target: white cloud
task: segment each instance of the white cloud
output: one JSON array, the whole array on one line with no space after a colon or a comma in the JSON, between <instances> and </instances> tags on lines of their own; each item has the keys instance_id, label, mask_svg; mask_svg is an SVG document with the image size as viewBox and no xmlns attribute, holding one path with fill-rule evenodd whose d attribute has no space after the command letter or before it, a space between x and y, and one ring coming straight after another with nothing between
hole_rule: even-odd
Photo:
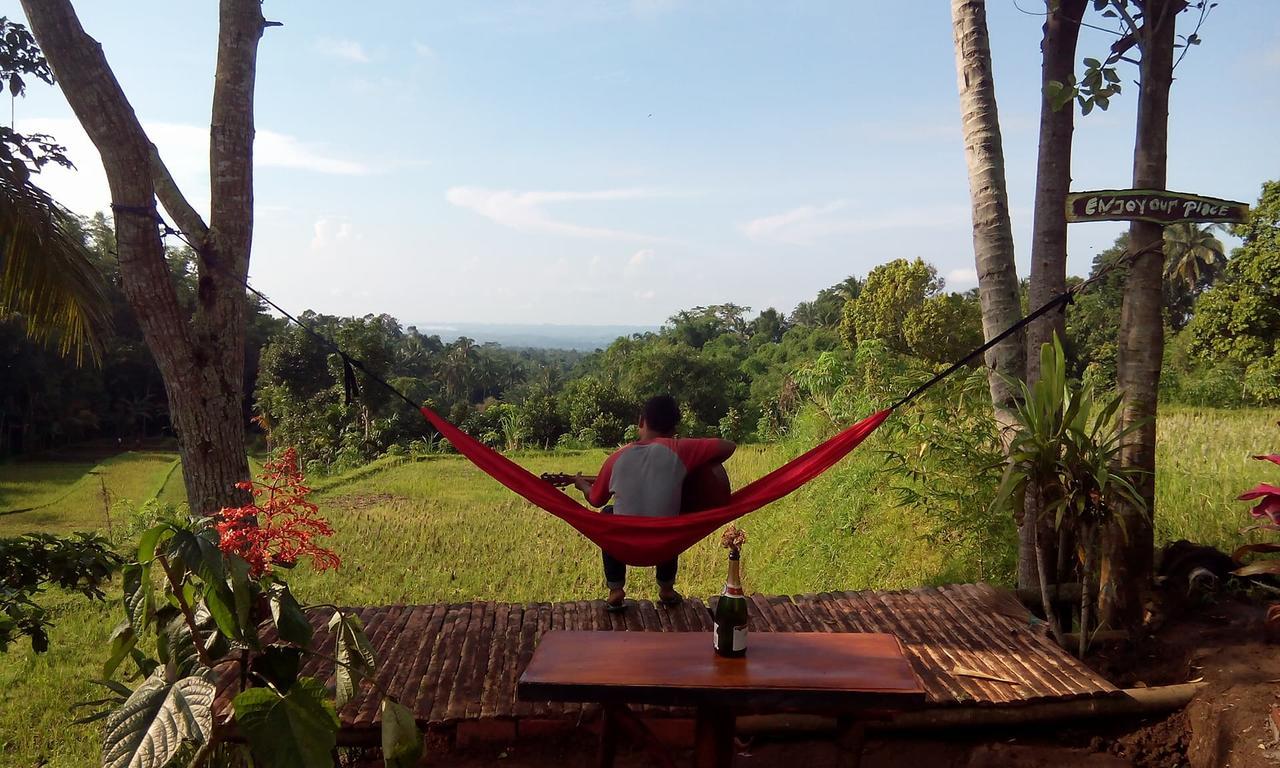
<instances>
[{"instance_id":1,"label":"white cloud","mask_svg":"<svg viewBox=\"0 0 1280 768\"><path fill-rule=\"evenodd\" d=\"M371 169L362 163L329 155L324 150L323 145L302 141L291 135L261 129L256 132L254 151L255 167L272 167L296 169L336 175L359 175L369 173Z\"/></svg>"},{"instance_id":2,"label":"white cloud","mask_svg":"<svg viewBox=\"0 0 1280 768\"><path fill-rule=\"evenodd\" d=\"M56 141L67 147L67 154L77 167L74 171L49 166L38 178L38 183L63 204L75 212L87 215L108 207L110 200L107 182L96 148L76 120L69 118L34 118L20 121L17 130L29 133L36 132L52 135ZM143 126L189 201L203 212L207 213L209 174L209 130L207 126L147 121ZM260 128L256 135L254 157L256 169L283 168L329 174L353 175L373 172L369 167L359 162L330 155L322 145L303 141L294 136Z\"/></svg>"},{"instance_id":3,"label":"white cloud","mask_svg":"<svg viewBox=\"0 0 1280 768\"><path fill-rule=\"evenodd\" d=\"M355 41L343 39L319 38L315 44L316 49L324 55L356 63L366 63L370 60L362 45Z\"/></svg>"},{"instance_id":4,"label":"white cloud","mask_svg":"<svg viewBox=\"0 0 1280 768\"><path fill-rule=\"evenodd\" d=\"M430 59L435 59L437 55L434 49L430 46L424 43L415 40L412 44L414 52L420 57Z\"/></svg>"},{"instance_id":5,"label":"white cloud","mask_svg":"<svg viewBox=\"0 0 1280 768\"><path fill-rule=\"evenodd\" d=\"M522 231L542 232L587 238L653 241L661 239L643 234L613 229L585 226L552 218L543 208L548 205L567 202L592 202L630 200L669 196L669 193L644 189L618 189L582 192L491 190L486 188L461 186L448 189L445 197L451 204L474 212L504 226Z\"/></svg>"},{"instance_id":6,"label":"white cloud","mask_svg":"<svg viewBox=\"0 0 1280 768\"><path fill-rule=\"evenodd\" d=\"M656 298L656 292L653 290L644 290L642 291L635 291L633 294L636 298L645 301L650 301Z\"/></svg>"},{"instance_id":7,"label":"white cloud","mask_svg":"<svg viewBox=\"0 0 1280 768\"><path fill-rule=\"evenodd\" d=\"M778 235L785 235L787 231L802 228L810 222L822 218L827 214L842 209L848 205L848 201L838 200L819 206L803 206L781 213L755 219L744 225L742 230L753 239L786 239Z\"/></svg>"},{"instance_id":8,"label":"white cloud","mask_svg":"<svg viewBox=\"0 0 1280 768\"><path fill-rule=\"evenodd\" d=\"M624 274L628 277L633 277L642 272L647 264L653 261L655 253L652 249L642 249L637 251L629 258L624 270Z\"/></svg>"},{"instance_id":9,"label":"white cloud","mask_svg":"<svg viewBox=\"0 0 1280 768\"><path fill-rule=\"evenodd\" d=\"M320 250L330 248L346 241L353 240L354 230L350 221L343 218L320 217L313 225L313 238L310 244L311 250Z\"/></svg>"},{"instance_id":10,"label":"white cloud","mask_svg":"<svg viewBox=\"0 0 1280 768\"><path fill-rule=\"evenodd\" d=\"M965 290L977 286L978 282L978 275L974 269L953 269L946 274L946 279L947 287L953 290Z\"/></svg>"},{"instance_id":11,"label":"white cloud","mask_svg":"<svg viewBox=\"0 0 1280 768\"><path fill-rule=\"evenodd\" d=\"M819 205L808 205L752 220L742 225L741 229L749 237L756 240L778 242L796 245L810 245L829 237L884 230L963 227L969 222L969 210L962 206L936 206L932 208L872 209L858 215L846 211L855 207L853 201L840 199Z\"/></svg>"}]
</instances>

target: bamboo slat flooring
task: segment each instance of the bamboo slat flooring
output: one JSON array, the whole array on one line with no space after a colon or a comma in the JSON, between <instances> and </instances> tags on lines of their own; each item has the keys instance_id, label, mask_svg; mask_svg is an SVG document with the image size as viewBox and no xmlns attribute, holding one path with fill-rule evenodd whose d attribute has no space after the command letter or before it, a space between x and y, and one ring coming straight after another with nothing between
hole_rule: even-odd
<instances>
[{"instance_id":1,"label":"bamboo slat flooring","mask_svg":"<svg viewBox=\"0 0 1280 768\"><path fill-rule=\"evenodd\" d=\"M794 596L752 595L748 603L752 632L888 632L899 637L927 694L928 707L1014 706L1031 702L1114 695L1117 689L1052 642L1013 595L983 583L891 592L829 592ZM711 606L691 597L679 607L669 609L648 601L634 601L622 615L605 612L603 600L523 605L493 602L356 608L377 655L377 681L413 711L423 725L445 725L467 720L529 718L579 718L582 705L518 701L516 684L543 633L553 629L648 632L708 632L711 627ZM378 727L378 697L367 688L338 713L345 731L360 732ZM216 706L224 722L239 678L235 664L221 666ZM318 613L312 617L318 649L332 655L333 643L327 628L328 616ZM333 684L332 663L311 658L303 671ZM649 706L645 714L671 714L671 710Z\"/></svg>"}]
</instances>

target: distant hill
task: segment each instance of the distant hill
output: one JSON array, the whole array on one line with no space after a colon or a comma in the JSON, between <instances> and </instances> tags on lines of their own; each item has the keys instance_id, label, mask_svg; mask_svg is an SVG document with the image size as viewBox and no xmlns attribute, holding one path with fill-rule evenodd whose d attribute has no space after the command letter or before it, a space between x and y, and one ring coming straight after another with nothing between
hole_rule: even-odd
<instances>
[{"instance_id":1,"label":"distant hill","mask_svg":"<svg viewBox=\"0 0 1280 768\"><path fill-rule=\"evenodd\" d=\"M506 347L588 351L605 348L619 337L659 330L657 326L621 325L498 324L476 323L412 323L421 333L437 336L447 342L465 335L479 343L494 342Z\"/></svg>"}]
</instances>

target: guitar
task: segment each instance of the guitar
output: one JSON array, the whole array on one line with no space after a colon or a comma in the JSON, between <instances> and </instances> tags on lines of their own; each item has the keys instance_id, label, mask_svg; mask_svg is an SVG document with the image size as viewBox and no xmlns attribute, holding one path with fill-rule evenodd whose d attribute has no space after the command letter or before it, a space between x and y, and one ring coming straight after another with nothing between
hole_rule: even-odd
<instances>
[{"instance_id":1,"label":"guitar","mask_svg":"<svg viewBox=\"0 0 1280 768\"><path fill-rule=\"evenodd\" d=\"M570 473L542 473L539 478L558 488L573 486L577 475ZM597 476L584 476L584 478L590 482L594 483Z\"/></svg>"}]
</instances>

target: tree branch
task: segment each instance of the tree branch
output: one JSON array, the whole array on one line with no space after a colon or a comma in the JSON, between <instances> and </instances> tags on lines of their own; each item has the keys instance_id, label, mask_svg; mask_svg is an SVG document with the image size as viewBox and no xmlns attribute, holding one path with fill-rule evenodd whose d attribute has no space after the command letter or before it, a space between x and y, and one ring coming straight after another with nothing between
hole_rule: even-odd
<instances>
[{"instance_id":1,"label":"tree branch","mask_svg":"<svg viewBox=\"0 0 1280 768\"><path fill-rule=\"evenodd\" d=\"M160 556L156 558L160 564L172 589L176 600L192 635L193 643L198 656L203 664L210 669L214 667L216 662L210 658L202 642L193 610L183 598L181 584L164 556Z\"/></svg>"},{"instance_id":2,"label":"tree branch","mask_svg":"<svg viewBox=\"0 0 1280 768\"><path fill-rule=\"evenodd\" d=\"M22 0L23 10L73 112L99 152L109 185L115 218L123 290L135 312L166 381L172 381L191 364L191 345L186 326L186 315L178 301L155 219L155 189L149 172L151 143L104 55L101 45L85 32L69 0ZM162 337L173 340L168 343L157 342Z\"/></svg>"},{"instance_id":3,"label":"tree branch","mask_svg":"<svg viewBox=\"0 0 1280 768\"><path fill-rule=\"evenodd\" d=\"M181 192L155 146L150 144L150 163L152 180L160 202L189 241L200 251L207 238L210 231L202 218Z\"/></svg>"}]
</instances>

